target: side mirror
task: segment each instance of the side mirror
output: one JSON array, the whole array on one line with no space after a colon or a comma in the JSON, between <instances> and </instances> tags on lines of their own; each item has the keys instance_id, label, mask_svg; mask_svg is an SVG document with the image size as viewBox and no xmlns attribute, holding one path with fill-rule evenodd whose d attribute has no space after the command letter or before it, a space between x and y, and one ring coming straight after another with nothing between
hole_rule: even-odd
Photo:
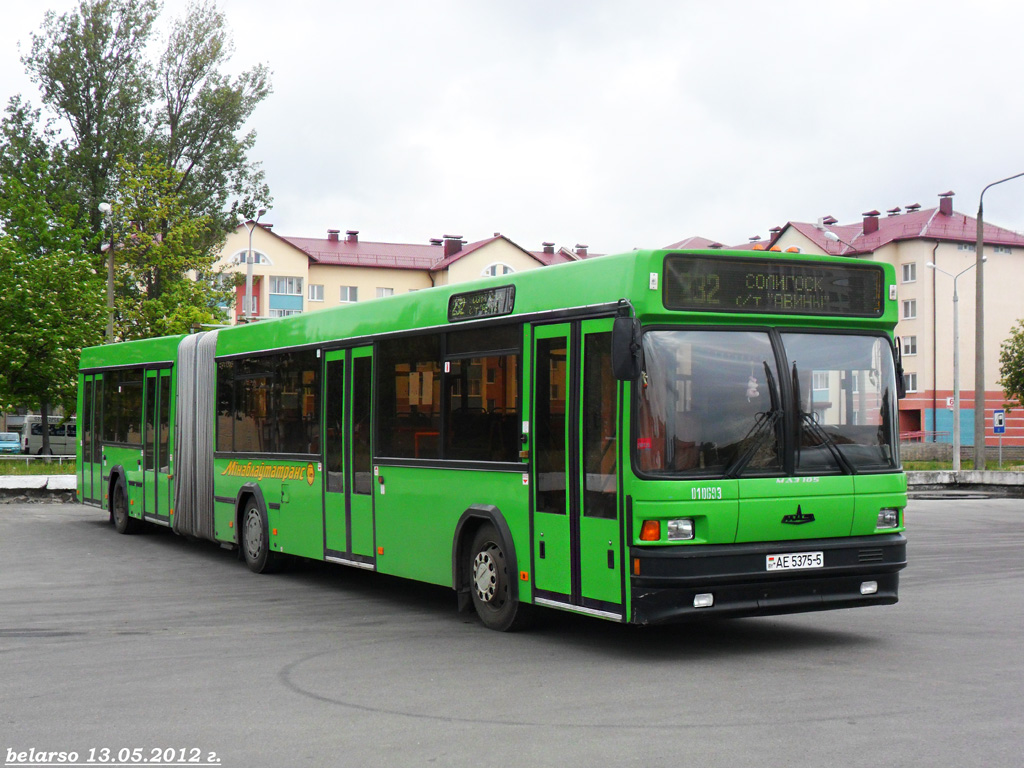
<instances>
[{"instance_id":1,"label":"side mirror","mask_svg":"<svg viewBox=\"0 0 1024 768\"><path fill-rule=\"evenodd\" d=\"M897 399L904 399L906 396L906 385L902 361L902 346L900 337L895 337L893 347L896 383Z\"/></svg>"},{"instance_id":2,"label":"side mirror","mask_svg":"<svg viewBox=\"0 0 1024 768\"><path fill-rule=\"evenodd\" d=\"M614 319L611 348L613 374L618 381L633 381L640 377L642 366L642 352L640 323L636 318L625 316L619 316Z\"/></svg>"}]
</instances>

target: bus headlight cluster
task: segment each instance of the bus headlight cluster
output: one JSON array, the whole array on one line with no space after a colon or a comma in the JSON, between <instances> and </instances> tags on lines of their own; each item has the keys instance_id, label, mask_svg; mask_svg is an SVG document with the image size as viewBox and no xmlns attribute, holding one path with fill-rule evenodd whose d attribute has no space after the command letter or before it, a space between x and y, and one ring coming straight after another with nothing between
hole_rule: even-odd
<instances>
[{"instance_id":1,"label":"bus headlight cluster","mask_svg":"<svg viewBox=\"0 0 1024 768\"><path fill-rule=\"evenodd\" d=\"M669 541L691 540L694 539L694 521L691 519L676 519L667 521L667 537Z\"/></svg>"},{"instance_id":2,"label":"bus headlight cluster","mask_svg":"<svg viewBox=\"0 0 1024 768\"><path fill-rule=\"evenodd\" d=\"M881 529L892 528L897 528L899 525L899 508L884 508L879 511L877 522L877 528Z\"/></svg>"}]
</instances>

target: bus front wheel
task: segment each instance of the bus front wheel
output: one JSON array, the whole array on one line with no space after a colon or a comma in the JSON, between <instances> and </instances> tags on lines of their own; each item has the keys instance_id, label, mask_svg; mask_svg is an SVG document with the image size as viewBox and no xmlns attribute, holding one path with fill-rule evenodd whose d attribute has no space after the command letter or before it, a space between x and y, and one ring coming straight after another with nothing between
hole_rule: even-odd
<instances>
[{"instance_id":1,"label":"bus front wheel","mask_svg":"<svg viewBox=\"0 0 1024 768\"><path fill-rule=\"evenodd\" d=\"M269 540L269 529L266 517L260 506L254 499L250 499L246 504L242 517L241 526L241 547L247 567L255 573L271 573L279 569L281 561L281 554L270 551Z\"/></svg>"},{"instance_id":2,"label":"bus front wheel","mask_svg":"<svg viewBox=\"0 0 1024 768\"><path fill-rule=\"evenodd\" d=\"M512 575L508 573L505 542L492 525L486 524L478 529L469 552L468 570L470 591L476 612L485 626L498 631L512 631L524 628L531 618L531 606L520 603L512 594Z\"/></svg>"}]
</instances>

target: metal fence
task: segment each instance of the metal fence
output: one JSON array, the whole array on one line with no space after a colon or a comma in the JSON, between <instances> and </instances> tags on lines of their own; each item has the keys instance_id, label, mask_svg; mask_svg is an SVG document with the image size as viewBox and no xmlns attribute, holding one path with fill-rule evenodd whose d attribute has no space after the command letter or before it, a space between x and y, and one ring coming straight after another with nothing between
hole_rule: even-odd
<instances>
[{"instance_id":1,"label":"metal fence","mask_svg":"<svg viewBox=\"0 0 1024 768\"><path fill-rule=\"evenodd\" d=\"M39 461L61 464L68 462L73 463L76 459L75 454L67 455L40 455L18 454L9 454L7 455L0 455L0 461L24 462L28 467L30 462Z\"/></svg>"}]
</instances>

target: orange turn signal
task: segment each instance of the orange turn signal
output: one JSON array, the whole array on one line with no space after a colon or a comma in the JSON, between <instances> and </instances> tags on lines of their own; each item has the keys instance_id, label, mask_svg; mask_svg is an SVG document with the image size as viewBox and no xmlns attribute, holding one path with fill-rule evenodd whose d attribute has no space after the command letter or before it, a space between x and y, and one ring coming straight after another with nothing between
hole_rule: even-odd
<instances>
[{"instance_id":1,"label":"orange turn signal","mask_svg":"<svg viewBox=\"0 0 1024 768\"><path fill-rule=\"evenodd\" d=\"M660 540L660 522L656 520L645 520L642 525L640 533L640 541L656 541Z\"/></svg>"}]
</instances>

